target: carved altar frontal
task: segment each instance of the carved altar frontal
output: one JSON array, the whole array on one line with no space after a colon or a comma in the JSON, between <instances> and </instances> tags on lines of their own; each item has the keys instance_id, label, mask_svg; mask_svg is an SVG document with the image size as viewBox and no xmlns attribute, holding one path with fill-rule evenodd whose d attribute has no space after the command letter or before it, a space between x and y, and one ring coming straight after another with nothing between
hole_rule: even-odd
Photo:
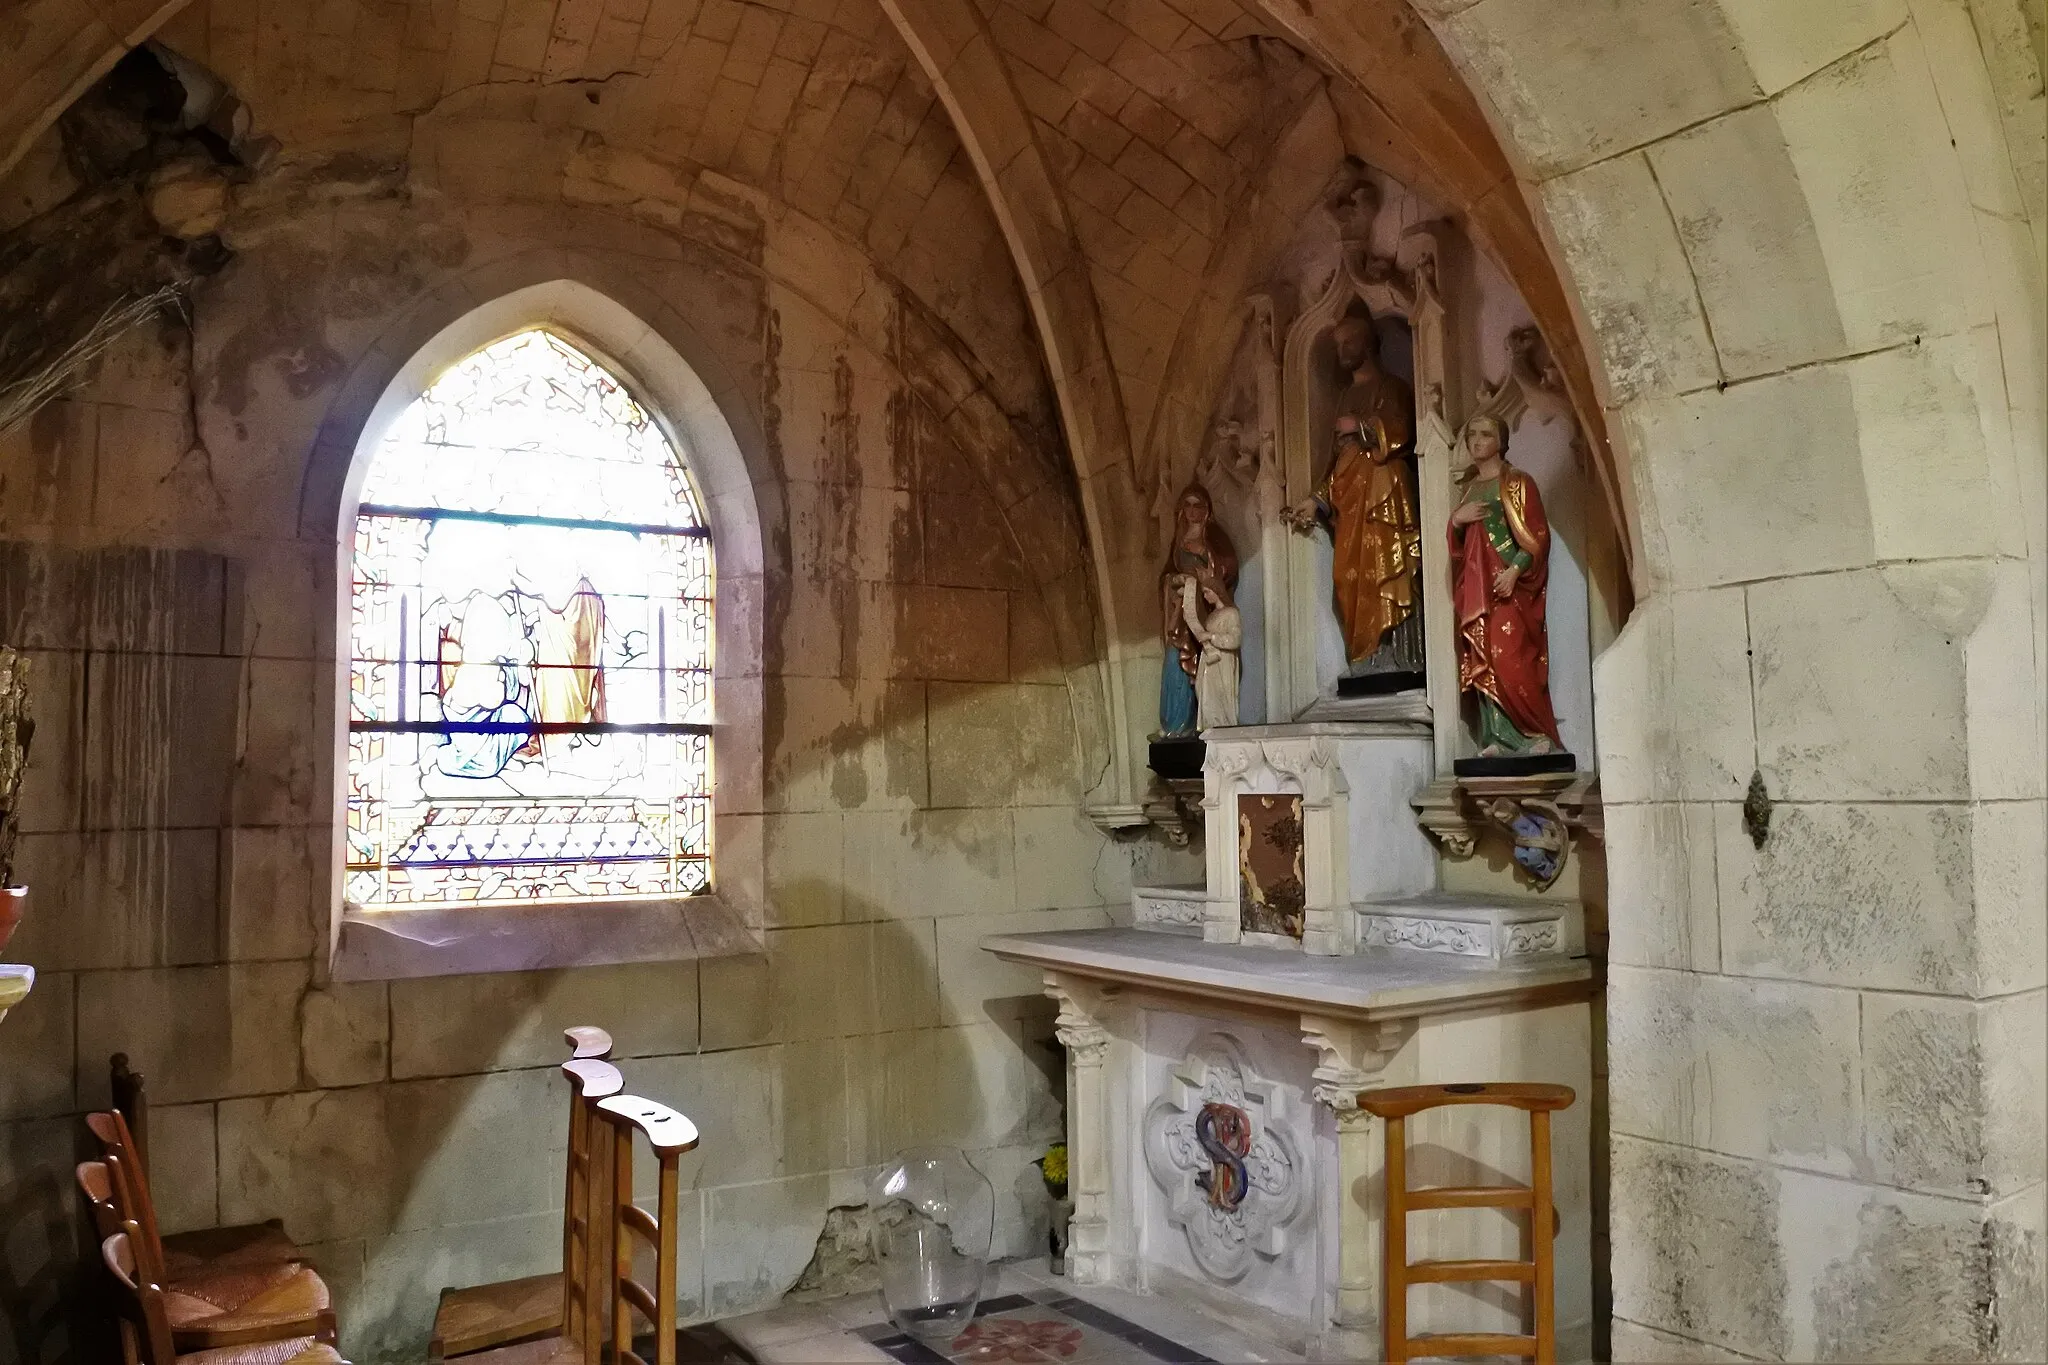
<instances>
[{"instance_id":1,"label":"carved altar frontal","mask_svg":"<svg viewBox=\"0 0 2048 1365\"><path fill-rule=\"evenodd\" d=\"M1309 1060L1294 1038L1243 1026L1215 1027L1217 1021L1182 1014L1147 1011L1143 1019L1146 1106L1138 1138L1147 1176L1141 1231L1142 1256L1156 1267L1220 1286L1275 1313L1309 1315L1317 1307L1318 1160L1312 1103L1305 1094Z\"/></svg>"}]
</instances>

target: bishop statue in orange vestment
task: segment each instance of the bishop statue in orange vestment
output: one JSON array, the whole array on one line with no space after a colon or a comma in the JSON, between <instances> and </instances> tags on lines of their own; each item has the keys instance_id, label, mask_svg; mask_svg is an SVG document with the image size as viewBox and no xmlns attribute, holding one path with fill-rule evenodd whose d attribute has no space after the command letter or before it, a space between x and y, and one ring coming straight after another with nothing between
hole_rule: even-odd
<instances>
[{"instance_id":1,"label":"bishop statue in orange vestment","mask_svg":"<svg viewBox=\"0 0 2048 1365\"><path fill-rule=\"evenodd\" d=\"M1285 510L1285 518L1298 533L1309 534L1320 523L1330 524L1333 543L1333 592L1349 662L1361 661L1377 650L1386 634L1414 612L1421 552L1416 493L1408 456L1414 440L1414 399L1408 384L1380 367L1376 333L1369 319L1346 317L1333 331L1339 368L1347 383L1338 400L1332 462L1315 494Z\"/></svg>"}]
</instances>

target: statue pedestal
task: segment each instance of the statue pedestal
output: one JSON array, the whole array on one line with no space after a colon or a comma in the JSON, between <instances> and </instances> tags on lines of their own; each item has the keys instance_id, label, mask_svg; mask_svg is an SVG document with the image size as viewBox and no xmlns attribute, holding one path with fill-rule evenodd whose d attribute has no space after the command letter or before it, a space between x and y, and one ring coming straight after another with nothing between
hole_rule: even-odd
<instances>
[{"instance_id":1,"label":"statue pedestal","mask_svg":"<svg viewBox=\"0 0 2048 1365\"><path fill-rule=\"evenodd\" d=\"M1203 802L1208 899L1203 936L1209 942L1292 948L1324 956L1349 954L1359 946L1352 902L1427 892L1436 886L1436 855L1414 820L1412 802L1434 775L1432 740L1427 724L1404 721L1311 721L1288 724L1219 728L1206 731ZM1299 936L1265 927L1272 917L1245 913L1248 896L1288 891L1245 860L1252 844L1263 843L1270 866L1277 839L1298 834L1299 913ZM1260 814L1245 798L1298 797L1298 832L1290 818L1277 827L1247 825Z\"/></svg>"}]
</instances>

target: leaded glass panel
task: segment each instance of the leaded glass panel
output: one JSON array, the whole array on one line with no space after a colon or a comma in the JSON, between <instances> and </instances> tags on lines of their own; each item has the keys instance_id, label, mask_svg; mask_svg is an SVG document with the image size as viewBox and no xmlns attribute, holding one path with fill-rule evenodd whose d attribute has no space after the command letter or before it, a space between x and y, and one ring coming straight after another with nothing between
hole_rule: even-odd
<instances>
[{"instance_id":1,"label":"leaded glass panel","mask_svg":"<svg viewBox=\"0 0 2048 1365\"><path fill-rule=\"evenodd\" d=\"M659 427L606 369L560 337L533 329L486 347L450 369L399 417L374 456L357 513L353 562L346 899L362 908L696 894L709 886L712 686L712 547L686 467Z\"/></svg>"}]
</instances>

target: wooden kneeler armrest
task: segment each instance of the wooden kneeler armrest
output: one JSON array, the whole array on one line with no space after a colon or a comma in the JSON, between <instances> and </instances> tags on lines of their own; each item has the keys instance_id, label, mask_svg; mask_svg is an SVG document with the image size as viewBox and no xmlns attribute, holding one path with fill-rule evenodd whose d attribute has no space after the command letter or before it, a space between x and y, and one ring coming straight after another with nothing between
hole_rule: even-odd
<instances>
[{"instance_id":1,"label":"wooden kneeler armrest","mask_svg":"<svg viewBox=\"0 0 2048 1365\"><path fill-rule=\"evenodd\" d=\"M592 1109L598 1100L621 1091L624 1079L606 1059L614 1044L605 1029L580 1025L563 1031L572 1056L561 1068L572 1086L564 1196L564 1265L576 1273L559 1271L478 1286L443 1289L429 1347L429 1360L437 1362L472 1355L514 1343L551 1340L571 1330L580 1336L584 1326L577 1316L601 1263L592 1233L604 1219L594 1216L593 1197L607 1193L593 1176Z\"/></svg>"}]
</instances>

